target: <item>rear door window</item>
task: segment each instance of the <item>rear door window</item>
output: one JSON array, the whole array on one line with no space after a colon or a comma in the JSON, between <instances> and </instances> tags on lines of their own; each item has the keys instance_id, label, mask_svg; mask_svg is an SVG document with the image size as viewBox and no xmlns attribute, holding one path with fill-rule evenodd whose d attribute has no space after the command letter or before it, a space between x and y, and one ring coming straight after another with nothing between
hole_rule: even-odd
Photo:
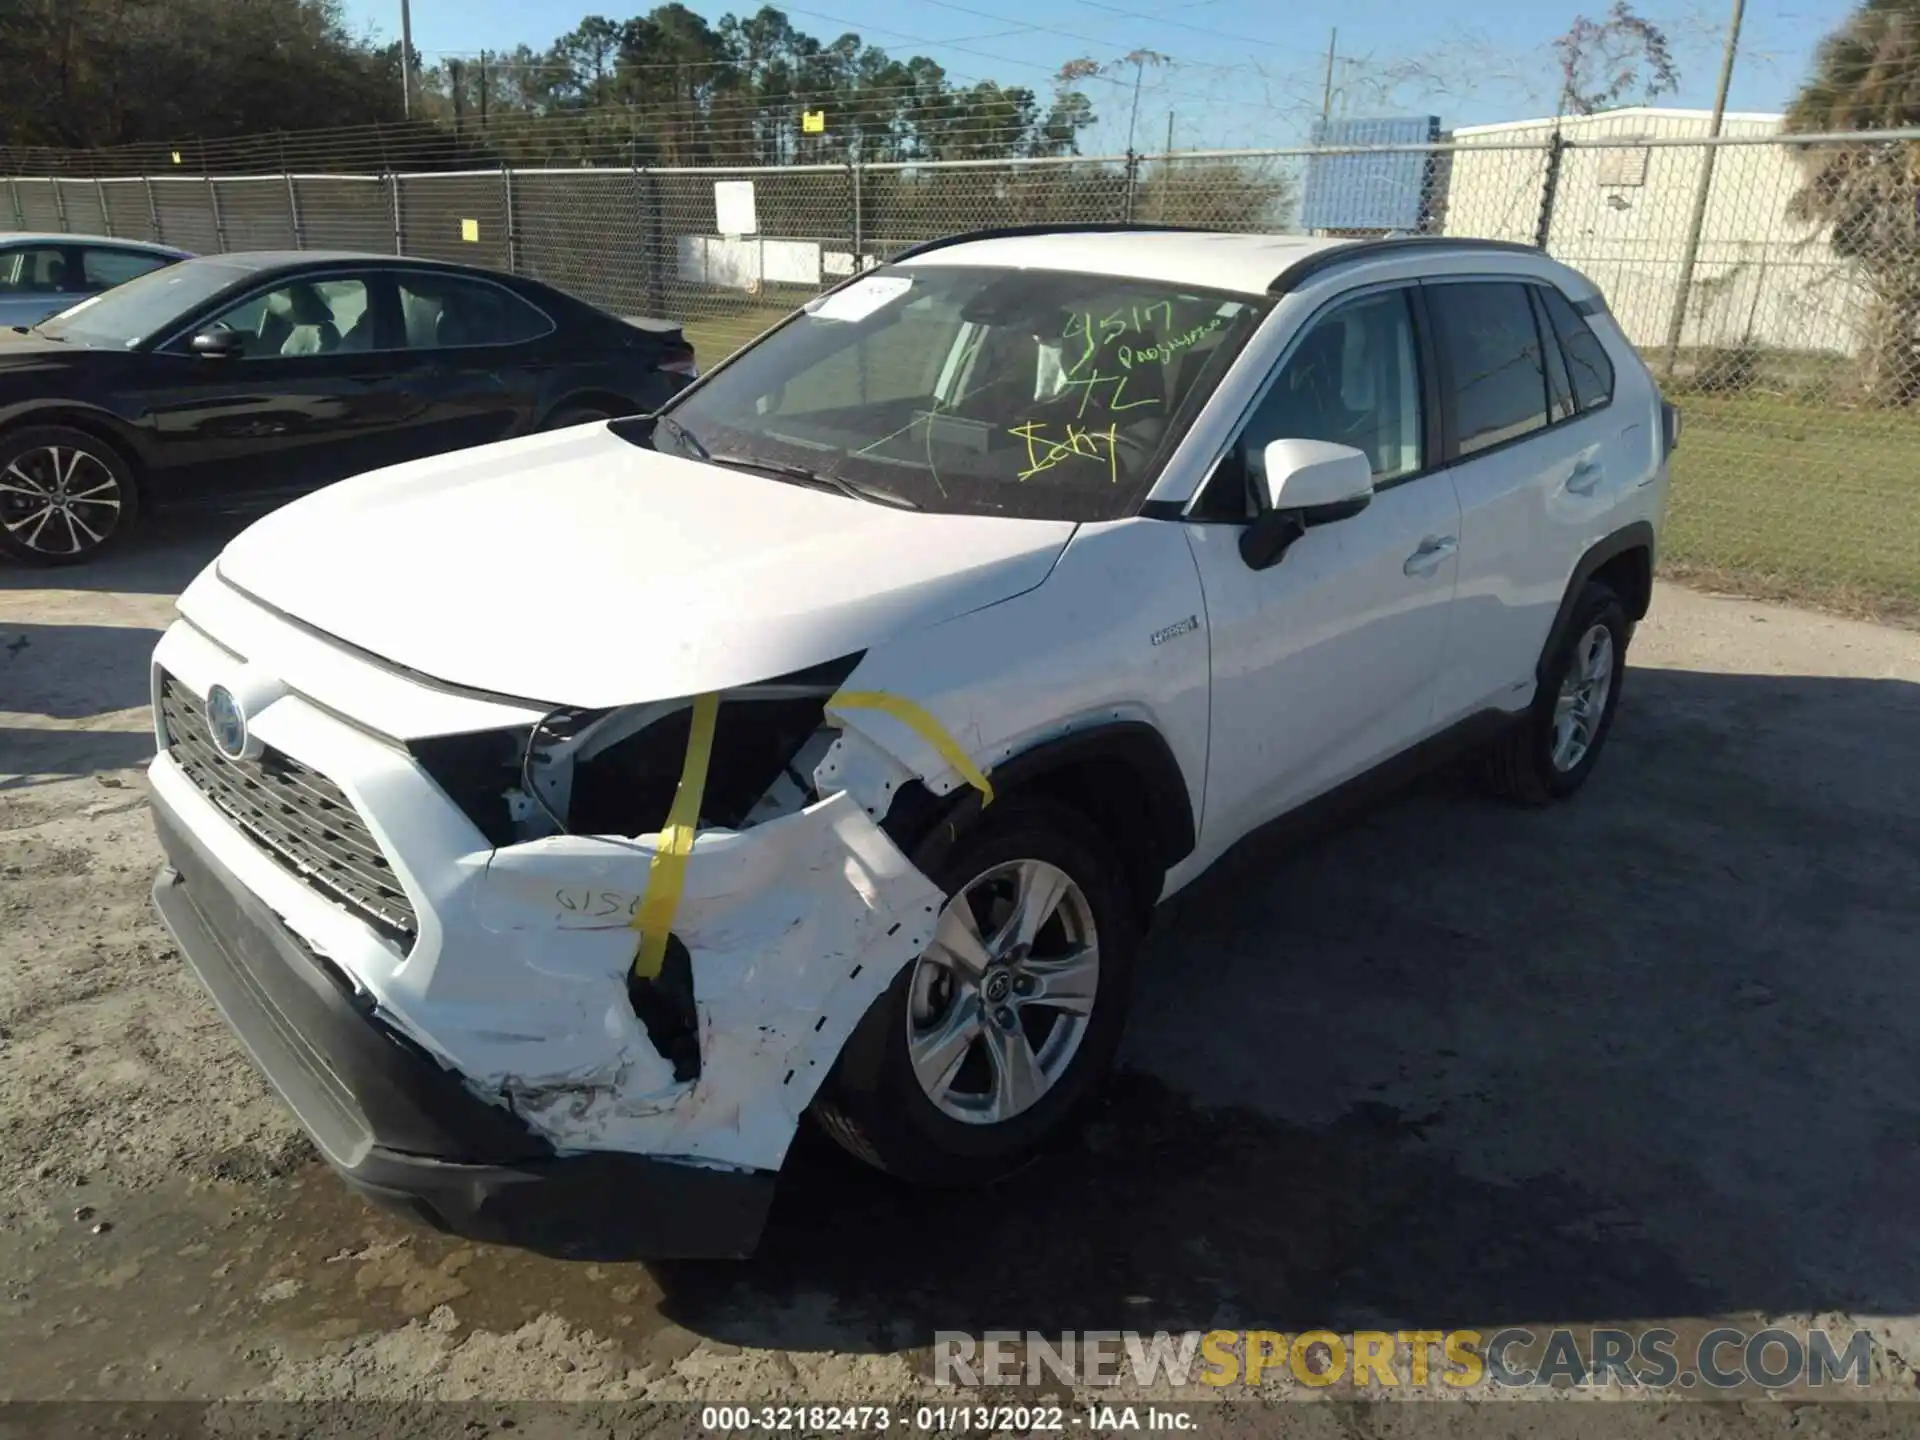
<instances>
[{"instance_id":1,"label":"rear door window","mask_svg":"<svg viewBox=\"0 0 1920 1440\"><path fill-rule=\"evenodd\" d=\"M1427 303L1447 379L1445 398L1453 409L1458 455L1468 456L1545 428L1549 422L1549 396L1544 352L1525 283L1503 281L1431 284L1427 289Z\"/></svg>"},{"instance_id":2,"label":"rear door window","mask_svg":"<svg viewBox=\"0 0 1920 1440\"><path fill-rule=\"evenodd\" d=\"M30 246L0 252L0 294L58 294L68 289L68 265L64 246Z\"/></svg>"}]
</instances>

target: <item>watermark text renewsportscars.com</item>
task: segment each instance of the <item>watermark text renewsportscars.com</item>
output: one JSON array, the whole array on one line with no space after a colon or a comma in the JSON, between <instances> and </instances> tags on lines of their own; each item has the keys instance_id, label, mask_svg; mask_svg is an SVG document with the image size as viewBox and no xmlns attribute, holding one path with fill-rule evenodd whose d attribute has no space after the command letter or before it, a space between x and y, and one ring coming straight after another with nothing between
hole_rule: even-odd
<instances>
[{"instance_id":1,"label":"watermark text renewsportscars.com","mask_svg":"<svg viewBox=\"0 0 1920 1440\"><path fill-rule=\"evenodd\" d=\"M1864 1389L1871 1381L1873 1348L1869 1331L1720 1326L1680 1333L1670 1328L1579 1327L1380 1331L1272 1330L1018 1332L936 1332L933 1353L934 1383L951 1386L1170 1386L1229 1392L1276 1387L1319 1389L1341 1386L1378 1392L1524 1392L1550 1389L1729 1392L1740 1389Z\"/></svg>"}]
</instances>

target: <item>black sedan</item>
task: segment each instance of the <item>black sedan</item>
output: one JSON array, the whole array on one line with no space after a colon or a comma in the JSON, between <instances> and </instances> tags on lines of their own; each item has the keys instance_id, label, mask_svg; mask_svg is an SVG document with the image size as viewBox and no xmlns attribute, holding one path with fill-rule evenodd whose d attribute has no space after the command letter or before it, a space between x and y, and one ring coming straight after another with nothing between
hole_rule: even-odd
<instances>
[{"instance_id":1,"label":"black sedan","mask_svg":"<svg viewBox=\"0 0 1920 1440\"><path fill-rule=\"evenodd\" d=\"M539 282L463 266L387 256L299 252L232 254L188 260L131 281L32 327L0 331L0 553L37 565L83 562L128 532L142 508L165 503L219 502L297 492L391 463L614 415L652 412L690 381L694 355L676 325L618 318Z\"/></svg>"}]
</instances>

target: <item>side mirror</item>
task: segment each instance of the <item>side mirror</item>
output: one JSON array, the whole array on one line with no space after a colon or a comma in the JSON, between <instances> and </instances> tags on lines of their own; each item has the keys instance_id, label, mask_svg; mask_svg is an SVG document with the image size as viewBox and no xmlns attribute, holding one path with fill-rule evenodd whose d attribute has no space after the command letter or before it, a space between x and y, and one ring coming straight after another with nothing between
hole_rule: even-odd
<instances>
[{"instance_id":1,"label":"side mirror","mask_svg":"<svg viewBox=\"0 0 1920 1440\"><path fill-rule=\"evenodd\" d=\"M246 348L246 336L240 332L229 328L213 328L196 333L190 342L190 348L194 354L207 358L225 358L241 354Z\"/></svg>"},{"instance_id":2,"label":"side mirror","mask_svg":"<svg viewBox=\"0 0 1920 1440\"><path fill-rule=\"evenodd\" d=\"M1330 442L1284 438L1269 443L1263 452L1265 511L1241 533L1241 556L1252 569L1264 569L1280 562L1288 548L1311 527L1347 519L1363 511L1374 496L1371 460L1360 450Z\"/></svg>"}]
</instances>

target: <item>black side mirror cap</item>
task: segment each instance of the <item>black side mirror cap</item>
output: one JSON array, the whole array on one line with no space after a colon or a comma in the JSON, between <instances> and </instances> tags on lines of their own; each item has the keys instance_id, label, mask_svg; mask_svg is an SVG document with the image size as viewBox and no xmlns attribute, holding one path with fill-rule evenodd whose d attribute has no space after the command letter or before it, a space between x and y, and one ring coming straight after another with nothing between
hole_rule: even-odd
<instances>
[{"instance_id":1,"label":"black side mirror cap","mask_svg":"<svg viewBox=\"0 0 1920 1440\"><path fill-rule=\"evenodd\" d=\"M1239 539L1239 549L1244 562L1253 570L1263 570L1279 563L1289 548L1306 533L1307 527L1297 511L1265 511L1242 530Z\"/></svg>"},{"instance_id":2,"label":"black side mirror cap","mask_svg":"<svg viewBox=\"0 0 1920 1440\"><path fill-rule=\"evenodd\" d=\"M240 354L245 350L246 338L240 332L229 329L211 329L194 334L190 342L190 349L194 354L207 358L224 358Z\"/></svg>"},{"instance_id":3,"label":"black side mirror cap","mask_svg":"<svg viewBox=\"0 0 1920 1440\"><path fill-rule=\"evenodd\" d=\"M1243 560L1252 570L1263 570L1279 563L1289 548L1311 528L1351 518L1365 509L1373 497L1370 493L1350 499L1323 505L1264 512L1243 529L1239 538L1239 547Z\"/></svg>"}]
</instances>

